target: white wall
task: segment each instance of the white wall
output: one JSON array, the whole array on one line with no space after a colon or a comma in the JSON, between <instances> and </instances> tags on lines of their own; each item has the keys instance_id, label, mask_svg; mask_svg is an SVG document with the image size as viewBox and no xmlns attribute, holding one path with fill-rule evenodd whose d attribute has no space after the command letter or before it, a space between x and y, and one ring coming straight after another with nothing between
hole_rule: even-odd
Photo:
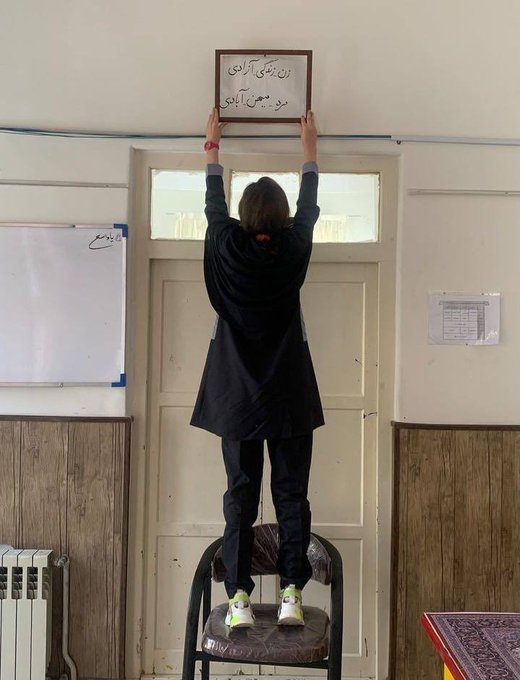
<instances>
[{"instance_id":1,"label":"white wall","mask_svg":"<svg viewBox=\"0 0 520 680\"><path fill-rule=\"evenodd\" d=\"M520 314L518 302L520 295L520 198L489 196L407 196L408 188L518 190L520 178L520 148L503 148L456 146L413 145L405 149L403 167L403 214L399 240L400 260L398 385L397 418L414 422L505 424L519 424L520 389L519 372ZM427 345L427 295L431 291L502 292L500 345L477 347Z\"/></svg>"},{"instance_id":2,"label":"white wall","mask_svg":"<svg viewBox=\"0 0 520 680\"><path fill-rule=\"evenodd\" d=\"M326 133L408 133L478 135L520 137L520 91L517 84L519 4L514 0L477 1L461 0L324 0L315 3L292 0L245 3L241 0L173 2L169 0L91 0L84 2L65 0L3 2L0 41L2 78L1 117L3 124L95 129L199 132L204 113L213 98L215 48L281 48L314 50L314 105Z\"/></svg>"},{"instance_id":3,"label":"white wall","mask_svg":"<svg viewBox=\"0 0 520 680\"><path fill-rule=\"evenodd\" d=\"M512 0L482 1L441 0L434 4L412 0L326 0L316 4L293 0L246 3L236 0L176 2L169 0L93 0L87 2L21 0L3 4L0 28L0 125L77 129L201 134L213 99L214 55L215 48L297 48L314 50L313 105L322 133L422 134L520 138L520 89L516 87L518 56L516 28L520 19L520 5ZM394 153L402 157L400 232L399 236L398 347L396 418L411 421L517 423L520 394L519 367L520 315L517 310L520 200L516 198L408 197L408 188L516 188L520 169L520 147L322 142L321 153ZM0 178L127 183L131 140L78 140L0 135ZM438 290L499 291L503 293L502 343L496 348L432 347L426 344L427 291ZM127 190L0 186L0 221L121 222L127 220ZM124 388L0 388L0 413L124 415ZM234 151L274 150L297 151L297 142L234 142L228 145ZM235 124L228 127L230 134L296 132L296 126L251 126ZM157 148L199 150L201 140L146 143Z\"/></svg>"}]
</instances>

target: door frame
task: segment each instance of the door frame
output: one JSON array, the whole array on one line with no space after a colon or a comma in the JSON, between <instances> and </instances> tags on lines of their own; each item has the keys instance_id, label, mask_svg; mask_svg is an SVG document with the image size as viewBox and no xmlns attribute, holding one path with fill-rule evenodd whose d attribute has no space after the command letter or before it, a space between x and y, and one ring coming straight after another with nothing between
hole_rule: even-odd
<instances>
[{"instance_id":1,"label":"door frame","mask_svg":"<svg viewBox=\"0 0 520 680\"><path fill-rule=\"evenodd\" d=\"M147 478L148 405L150 284L151 260L156 259L200 260L203 255L203 241L150 240L151 169L204 170L206 160L202 153L132 149L131 157L127 286L127 364L126 413L134 417L131 448L127 593L126 650L126 678L138 679L143 673L152 671L153 640L147 633L146 579L155 572L155 555L147 544L146 530L148 525ZM377 550L376 603L377 679L384 680L388 672L390 612L392 481L392 434L391 423L394 413L395 359L396 337L395 319L396 301L396 246L398 217L399 157L392 155L319 154L319 172L379 173L380 177L380 237L378 242L347 244L314 244L311 262L378 263L378 399L379 405L376 464ZM220 155L220 162L224 167L224 185L227 192L231 170L274 171L278 170L301 171L301 154L229 154Z\"/></svg>"}]
</instances>

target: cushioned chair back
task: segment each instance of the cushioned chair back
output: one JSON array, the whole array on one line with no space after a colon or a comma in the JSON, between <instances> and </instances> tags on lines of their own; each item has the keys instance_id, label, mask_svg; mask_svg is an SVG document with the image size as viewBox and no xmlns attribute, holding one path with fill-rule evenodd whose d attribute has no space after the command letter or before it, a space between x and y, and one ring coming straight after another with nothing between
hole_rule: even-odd
<instances>
[{"instance_id":1,"label":"cushioned chair back","mask_svg":"<svg viewBox=\"0 0 520 680\"><path fill-rule=\"evenodd\" d=\"M273 523L254 526L254 540L251 575L268 575L277 573L276 567L279 544L279 535L278 524ZM329 586L331 580L331 560L328 553L317 537L311 533L311 537L307 555L313 571L312 579ZM220 582L224 580L225 570L222 560L222 548L218 548L212 562L212 577L214 581Z\"/></svg>"}]
</instances>

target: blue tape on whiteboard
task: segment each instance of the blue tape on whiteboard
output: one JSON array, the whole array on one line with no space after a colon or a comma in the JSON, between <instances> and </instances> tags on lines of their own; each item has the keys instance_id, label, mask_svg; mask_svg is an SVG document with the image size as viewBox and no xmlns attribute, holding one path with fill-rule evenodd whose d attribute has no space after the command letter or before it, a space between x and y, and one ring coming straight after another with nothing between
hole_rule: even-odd
<instances>
[{"instance_id":1,"label":"blue tape on whiteboard","mask_svg":"<svg viewBox=\"0 0 520 680\"><path fill-rule=\"evenodd\" d=\"M122 230L122 236L125 238L127 238L128 234L128 225L126 224L115 224L114 223L113 228Z\"/></svg>"},{"instance_id":2,"label":"blue tape on whiteboard","mask_svg":"<svg viewBox=\"0 0 520 680\"><path fill-rule=\"evenodd\" d=\"M126 375L125 373L121 373L120 376L120 381L118 382L112 382L111 385L113 387L121 387L126 386Z\"/></svg>"}]
</instances>

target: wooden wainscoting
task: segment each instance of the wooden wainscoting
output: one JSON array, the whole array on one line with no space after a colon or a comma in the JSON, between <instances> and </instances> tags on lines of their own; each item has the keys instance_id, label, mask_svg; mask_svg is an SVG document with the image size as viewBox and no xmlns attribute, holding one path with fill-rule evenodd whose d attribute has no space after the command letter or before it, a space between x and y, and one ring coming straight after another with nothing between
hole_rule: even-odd
<instances>
[{"instance_id":1,"label":"wooden wainscoting","mask_svg":"<svg viewBox=\"0 0 520 680\"><path fill-rule=\"evenodd\" d=\"M79 678L124 679L125 602L126 592L128 482L131 418L77 418L0 416L0 543L12 544L16 548L52 548L56 555L67 554L70 558L70 615L69 650L77 665ZM66 671L61 655L62 573L56 568L53 583L53 617L54 623L51 666L49 670L54 678Z\"/></svg>"},{"instance_id":2,"label":"wooden wainscoting","mask_svg":"<svg viewBox=\"0 0 520 680\"><path fill-rule=\"evenodd\" d=\"M394 484L391 653L390 666L393 680L439 680L442 676L439 657L423 630L418 617L424 611L520 611L520 427L424 425L394 422Z\"/></svg>"}]
</instances>

